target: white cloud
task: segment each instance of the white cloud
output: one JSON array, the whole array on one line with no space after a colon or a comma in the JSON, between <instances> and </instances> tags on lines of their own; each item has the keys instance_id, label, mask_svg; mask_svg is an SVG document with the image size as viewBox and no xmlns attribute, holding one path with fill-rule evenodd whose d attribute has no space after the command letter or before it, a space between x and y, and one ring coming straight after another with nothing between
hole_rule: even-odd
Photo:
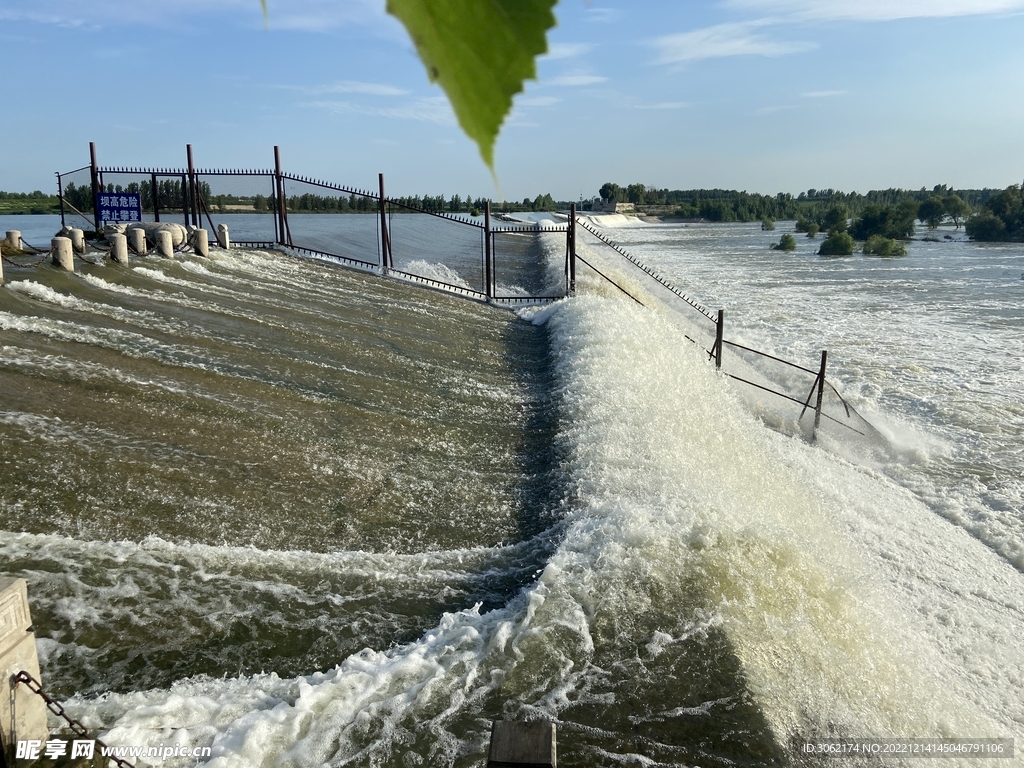
<instances>
[{"instance_id":1,"label":"white cloud","mask_svg":"<svg viewBox=\"0 0 1024 768\"><path fill-rule=\"evenodd\" d=\"M534 97L522 97L516 98L515 102L516 106L529 107L546 107L553 106L563 101L560 97L548 96L536 96Z\"/></svg>"},{"instance_id":2,"label":"white cloud","mask_svg":"<svg viewBox=\"0 0 1024 768\"><path fill-rule=\"evenodd\" d=\"M1024 11L1024 0L726 0L725 5L729 7L772 14L785 14L813 20L842 20L883 21L908 18L969 16Z\"/></svg>"},{"instance_id":3,"label":"white cloud","mask_svg":"<svg viewBox=\"0 0 1024 768\"><path fill-rule=\"evenodd\" d=\"M656 110L679 109L689 107L689 102L660 102L658 103L643 105L637 105L635 109L652 109Z\"/></svg>"},{"instance_id":4,"label":"white cloud","mask_svg":"<svg viewBox=\"0 0 1024 768\"><path fill-rule=\"evenodd\" d=\"M825 98L844 95L848 92L845 90L823 90L819 91L813 91L801 93L801 98Z\"/></svg>"},{"instance_id":5,"label":"white cloud","mask_svg":"<svg viewBox=\"0 0 1024 768\"><path fill-rule=\"evenodd\" d=\"M546 59L555 60L573 58L583 55L594 48L594 44L584 43L554 43L549 46L548 52L544 55Z\"/></svg>"},{"instance_id":6,"label":"white cloud","mask_svg":"<svg viewBox=\"0 0 1024 768\"><path fill-rule=\"evenodd\" d=\"M610 23L616 19L619 15L618 10L613 8L594 8L592 7L587 9L587 20L598 23Z\"/></svg>"},{"instance_id":7,"label":"white cloud","mask_svg":"<svg viewBox=\"0 0 1024 768\"><path fill-rule=\"evenodd\" d=\"M339 114L354 114L431 123L439 125L456 125L455 119L447 100L443 95L438 97L420 98L395 107L374 107L347 101L323 101L306 102L303 106L326 109Z\"/></svg>"},{"instance_id":8,"label":"white cloud","mask_svg":"<svg viewBox=\"0 0 1024 768\"><path fill-rule=\"evenodd\" d=\"M4 7L0 11L0 21L19 21L67 27L92 29L131 26L156 27L181 26L194 22L196 18L222 13L238 20L238 26L263 26L263 17L258 0L131 0L87 0L3 0ZM375 25L386 28L381 22L385 17L381 3L371 0L268 0L267 28L272 31L284 29L293 30L324 31L350 25Z\"/></svg>"},{"instance_id":9,"label":"white cloud","mask_svg":"<svg viewBox=\"0 0 1024 768\"><path fill-rule=\"evenodd\" d=\"M298 90L311 95L338 93L350 93L381 96L402 96L409 95L410 91L386 84L355 81L340 81L335 83L316 86L284 86L285 88Z\"/></svg>"},{"instance_id":10,"label":"white cloud","mask_svg":"<svg viewBox=\"0 0 1024 768\"><path fill-rule=\"evenodd\" d=\"M661 52L655 63L670 64L714 58L747 55L755 55L773 57L809 51L818 47L816 43L803 41L787 41L756 32L758 28L771 24L766 20L752 22L728 23L682 33L663 36L655 39L652 44Z\"/></svg>"},{"instance_id":11,"label":"white cloud","mask_svg":"<svg viewBox=\"0 0 1024 768\"><path fill-rule=\"evenodd\" d=\"M593 85L605 82L609 79L602 76L579 74L581 75L568 75L547 79L543 81L543 85L560 86L568 86L572 87L581 86Z\"/></svg>"},{"instance_id":12,"label":"white cloud","mask_svg":"<svg viewBox=\"0 0 1024 768\"><path fill-rule=\"evenodd\" d=\"M756 116L769 115L794 108L790 105L774 105L760 108L749 114Z\"/></svg>"}]
</instances>

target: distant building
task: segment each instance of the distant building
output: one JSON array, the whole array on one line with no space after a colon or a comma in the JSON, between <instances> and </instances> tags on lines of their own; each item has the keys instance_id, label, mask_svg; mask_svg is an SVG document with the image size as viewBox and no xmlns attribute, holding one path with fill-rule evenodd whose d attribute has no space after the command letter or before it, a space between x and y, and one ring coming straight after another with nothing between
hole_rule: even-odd
<instances>
[{"instance_id":1,"label":"distant building","mask_svg":"<svg viewBox=\"0 0 1024 768\"><path fill-rule=\"evenodd\" d=\"M601 199L603 200L596 201L593 210L612 213L630 213L635 212L635 204L631 202L616 202Z\"/></svg>"}]
</instances>

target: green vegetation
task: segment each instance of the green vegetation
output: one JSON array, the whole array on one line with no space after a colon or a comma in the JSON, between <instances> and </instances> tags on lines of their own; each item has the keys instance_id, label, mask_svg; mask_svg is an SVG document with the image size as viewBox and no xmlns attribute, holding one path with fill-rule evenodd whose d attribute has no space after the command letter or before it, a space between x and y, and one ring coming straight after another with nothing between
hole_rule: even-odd
<instances>
[{"instance_id":1,"label":"green vegetation","mask_svg":"<svg viewBox=\"0 0 1024 768\"><path fill-rule=\"evenodd\" d=\"M927 224L928 228L933 230L938 228L946 214L945 203L941 197L933 196L920 203L917 213L917 218Z\"/></svg>"},{"instance_id":2,"label":"green vegetation","mask_svg":"<svg viewBox=\"0 0 1024 768\"><path fill-rule=\"evenodd\" d=\"M888 257L906 256L906 248L905 244L894 239L886 238L880 235L873 235L868 238L863 247L864 254Z\"/></svg>"},{"instance_id":3,"label":"green vegetation","mask_svg":"<svg viewBox=\"0 0 1024 768\"><path fill-rule=\"evenodd\" d=\"M765 217L761 219L761 227L762 231L775 231L775 223L769 218Z\"/></svg>"},{"instance_id":4,"label":"green vegetation","mask_svg":"<svg viewBox=\"0 0 1024 768\"><path fill-rule=\"evenodd\" d=\"M815 238L820 230L819 226L816 222L806 223L806 236L811 239Z\"/></svg>"},{"instance_id":5,"label":"green vegetation","mask_svg":"<svg viewBox=\"0 0 1024 768\"><path fill-rule=\"evenodd\" d=\"M1024 199L1020 185L1011 185L1001 192L994 195L985 202L983 210L966 221L965 230L974 241L1024 241Z\"/></svg>"},{"instance_id":6,"label":"green vegetation","mask_svg":"<svg viewBox=\"0 0 1024 768\"><path fill-rule=\"evenodd\" d=\"M1001 192L991 189L953 190L946 185L937 185L931 189L909 190L894 188L870 191L865 194L844 192L832 189L819 190L811 189L796 196L786 193L764 195L742 191L714 189L678 190L661 189L638 184L623 186L609 182L600 187L600 197L606 201L634 203L641 211L672 215L683 218L699 218L714 222L754 222L767 219L775 222L787 220L797 220L796 232L806 232L810 223L817 223L822 231L833 231L843 216L857 218L871 205L881 209L913 203L915 219L920 203L937 196L943 201L945 216L958 225L969 212Z\"/></svg>"},{"instance_id":7,"label":"green vegetation","mask_svg":"<svg viewBox=\"0 0 1024 768\"><path fill-rule=\"evenodd\" d=\"M888 205L884 206L871 204L864 207L859 218L851 226L850 231L854 238L865 241L873 235L881 235L890 239L909 239L914 233L914 224L917 217L918 205L914 200L906 200L898 205Z\"/></svg>"},{"instance_id":8,"label":"green vegetation","mask_svg":"<svg viewBox=\"0 0 1024 768\"><path fill-rule=\"evenodd\" d=\"M797 245L794 237L790 234L786 233L781 236L780 242L772 245L771 248L774 250L780 250L788 252L795 250Z\"/></svg>"},{"instance_id":9,"label":"green vegetation","mask_svg":"<svg viewBox=\"0 0 1024 768\"><path fill-rule=\"evenodd\" d=\"M843 231L835 231L821 244L819 251L819 255L833 256L841 256L852 255L854 251L854 240L850 233Z\"/></svg>"},{"instance_id":10,"label":"green vegetation","mask_svg":"<svg viewBox=\"0 0 1024 768\"><path fill-rule=\"evenodd\" d=\"M30 193L0 192L0 215L41 214L60 213L59 201L56 195L46 195L38 189Z\"/></svg>"}]
</instances>

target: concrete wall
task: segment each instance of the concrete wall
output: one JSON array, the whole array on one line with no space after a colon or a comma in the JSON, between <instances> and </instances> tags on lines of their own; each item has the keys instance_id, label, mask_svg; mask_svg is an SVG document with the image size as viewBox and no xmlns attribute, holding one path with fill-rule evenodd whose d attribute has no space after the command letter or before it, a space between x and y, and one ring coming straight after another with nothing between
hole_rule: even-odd
<instances>
[{"instance_id":1,"label":"concrete wall","mask_svg":"<svg viewBox=\"0 0 1024 768\"><path fill-rule=\"evenodd\" d=\"M39 680L40 673L27 596L27 586L23 579L0 577L0 735L8 755L8 763L12 765L17 740L36 739L44 741L48 738L45 702L23 685L12 686L11 677L24 669Z\"/></svg>"}]
</instances>

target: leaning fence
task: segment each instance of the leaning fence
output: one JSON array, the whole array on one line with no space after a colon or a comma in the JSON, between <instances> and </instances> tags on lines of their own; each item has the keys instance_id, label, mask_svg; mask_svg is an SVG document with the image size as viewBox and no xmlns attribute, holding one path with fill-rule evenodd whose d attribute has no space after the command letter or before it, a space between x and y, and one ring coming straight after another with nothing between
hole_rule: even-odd
<instances>
[{"instance_id":1,"label":"leaning fence","mask_svg":"<svg viewBox=\"0 0 1024 768\"><path fill-rule=\"evenodd\" d=\"M742 385L741 391L767 421L777 418L794 421L812 436L823 427L833 427L850 436L855 434L873 441L884 440L874 427L849 404L827 377L827 351L822 351L817 365L802 365L725 337L726 315L723 310L713 312L615 242L598 227L581 218L575 221L581 235L576 237L576 258L599 279L641 304L654 303L673 311L685 340L698 346L724 375Z\"/></svg>"}]
</instances>

